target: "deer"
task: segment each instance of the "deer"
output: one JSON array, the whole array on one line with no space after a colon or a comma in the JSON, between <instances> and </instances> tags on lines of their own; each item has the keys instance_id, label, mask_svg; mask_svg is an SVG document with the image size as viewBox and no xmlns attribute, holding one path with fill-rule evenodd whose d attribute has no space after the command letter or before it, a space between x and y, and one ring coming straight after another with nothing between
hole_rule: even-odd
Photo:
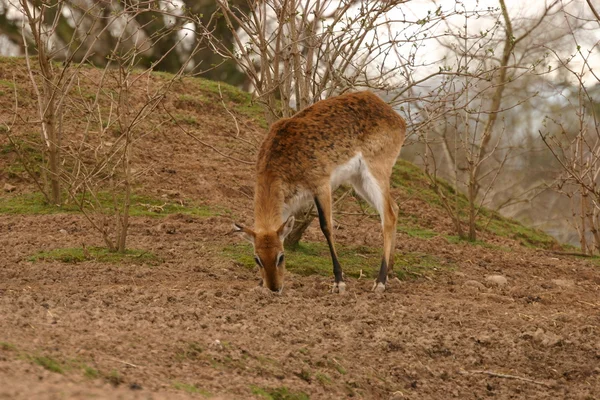
<instances>
[{"instance_id":1,"label":"deer","mask_svg":"<svg viewBox=\"0 0 600 400\"><path fill-rule=\"evenodd\" d=\"M331 292L342 293L346 291L342 269L335 249L332 210L332 194L340 184L350 184L356 193L375 209L380 216L383 234L383 253L380 268L373 288L374 292L384 292L388 278L393 272L397 217L399 208L390 192L390 178L406 136L406 124L404 119L389 105L372 92L364 91L344 94L319 101L290 117L281 119L273 123L260 147L256 164L256 177L254 199L254 229L235 223L232 231L252 243L254 250L254 258L261 275L260 285L278 293L282 292L284 284L285 261L283 242L294 226L294 214L313 200L317 210L320 227L328 245L333 266L334 281Z\"/></svg>"}]
</instances>

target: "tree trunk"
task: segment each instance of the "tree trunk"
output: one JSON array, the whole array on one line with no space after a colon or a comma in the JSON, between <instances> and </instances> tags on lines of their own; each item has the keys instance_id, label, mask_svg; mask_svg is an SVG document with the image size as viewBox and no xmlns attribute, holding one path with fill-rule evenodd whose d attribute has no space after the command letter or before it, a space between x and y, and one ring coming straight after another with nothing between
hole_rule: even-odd
<instances>
[{"instance_id":1,"label":"tree trunk","mask_svg":"<svg viewBox=\"0 0 600 400\"><path fill-rule=\"evenodd\" d=\"M60 177L60 139L59 134L56 129L55 123L58 119L56 113L56 100L59 90L53 82L54 75L49 61L45 56L45 51L38 56L42 73L43 83L42 87L43 117L42 124L43 136L48 154L48 165L50 185L51 199L52 204L59 206L61 202Z\"/></svg>"},{"instance_id":2,"label":"tree trunk","mask_svg":"<svg viewBox=\"0 0 600 400\"><path fill-rule=\"evenodd\" d=\"M315 217L312 213L314 206L312 205L306 209L299 212L295 215L296 221L292 230L286 238L284 242L284 246L286 249L293 250L297 248L302 237L307 228L310 226Z\"/></svg>"},{"instance_id":3,"label":"tree trunk","mask_svg":"<svg viewBox=\"0 0 600 400\"><path fill-rule=\"evenodd\" d=\"M476 229L476 201L478 189L477 186L477 181L475 175L475 171L472 167L470 175L468 199L469 203L469 230L468 241L475 242L477 238Z\"/></svg>"}]
</instances>

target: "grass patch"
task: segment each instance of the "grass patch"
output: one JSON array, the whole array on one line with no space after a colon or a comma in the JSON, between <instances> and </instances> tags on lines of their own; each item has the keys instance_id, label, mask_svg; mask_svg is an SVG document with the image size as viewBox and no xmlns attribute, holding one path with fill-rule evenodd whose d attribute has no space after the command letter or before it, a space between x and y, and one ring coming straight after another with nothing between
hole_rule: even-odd
<instances>
[{"instance_id":1,"label":"grass patch","mask_svg":"<svg viewBox=\"0 0 600 400\"><path fill-rule=\"evenodd\" d=\"M200 125L198 121L195 116L186 114L181 114L177 113L179 114L174 114L173 116L176 122L180 123L184 123L184 124L196 126Z\"/></svg>"},{"instance_id":2,"label":"grass patch","mask_svg":"<svg viewBox=\"0 0 600 400\"><path fill-rule=\"evenodd\" d=\"M0 147L0 157L14 155L14 159L6 163L6 165L3 169L10 178L20 178L27 175L26 166L37 176L40 176L41 167L44 163L44 158L41 150L36 145L35 133L29 133L20 137L13 137L13 142L9 141ZM12 159L13 157L8 157L7 161ZM0 131L7 129L4 126ZM18 154L21 154L22 158L18 157Z\"/></svg>"},{"instance_id":3,"label":"grass patch","mask_svg":"<svg viewBox=\"0 0 600 400\"><path fill-rule=\"evenodd\" d=\"M486 218L479 221L478 228L486 230L498 236L507 237L516 240L526 247L550 249L559 246L556 239L545 233L536 229L529 227L523 225L517 221L500 216L498 213L490 210L485 210L483 213Z\"/></svg>"},{"instance_id":4,"label":"grass patch","mask_svg":"<svg viewBox=\"0 0 600 400\"><path fill-rule=\"evenodd\" d=\"M191 202L182 204L153 198L146 196L134 194L131 198L130 216L139 216L158 217L171 214L180 214L204 217L224 215L231 215L231 211L225 208L213 208L203 205L197 205ZM22 194L7 195L0 198L0 214L10 214L43 215L61 213L80 213L79 207L73 203L72 199L59 207L46 203L42 193ZM84 207L87 211L110 214L114 208L112 196L108 193L104 192L98 195L99 207L86 200Z\"/></svg>"},{"instance_id":5,"label":"grass patch","mask_svg":"<svg viewBox=\"0 0 600 400\"><path fill-rule=\"evenodd\" d=\"M46 356L31 356L30 358L32 362L43 367L44 368L49 371L62 374L65 372L65 367L58 361L50 357Z\"/></svg>"},{"instance_id":6,"label":"grass patch","mask_svg":"<svg viewBox=\"0 0 600 400\"><path fill-rule=\"evenodd\" d=\"M442 204L438 196L431 187L428 179L422 169L415 165L405 160L399 159L395 165L393 171L391 178L391 186L402 189L408 196L419 199L437 208L442 208ZM448 183L442 180L438 180L443 189L450 195L455 193L454 188ZM459 204L462 209L467 204L465 195L458 194Z\"/></svg>"},{"instance_id":7,"label":"grass patch","mask_svg":"<svg viewBox=\"0 0 600 400\"><path fill-rule=\"evenodd\" d=\"M92 367L85 365L82 368L83 372L85 377L89 379L95 379L101 376L101 373L96 369Z\"/></svg>"},{"instance_id":8,"label":"grass patch","mask_svg":"<svg viewBox=\"0 0 600 400\"><path fill-rule=\"evenodd\" d=\"M200 344L196 342L187 343L185 347L177 352L175 358L179 361L192 360L196 360L200 358L202 354L203 350Z\"/></svg>"},{"instance_id":9,"label":"grass patch","mask_svg":"<svg viewBox=\"0 0 600 400\"><path fill-rule=\"evenodd\" d=\"M65 263L77 263L92 260L105 263L136 264L147 263L153 265L160 263L160 261L156 256L149 252L141 250L127 250L123 253L111 252L108 249L99 247L91 247L86 249L80 248L62 248L45 251L41 251L29 257L27 260L32 262L43 261L59 261Z\"/></svg>"},{"instance_id":10,"label":"grass patch","mask_svg":"<svg viewBox=\"0 0 600 400\"><path fill-rule=\"evenodd\" d=\"M197 95L181 94L177 100L191 105L209 102L220 102L222 98L227 108L252 119L263 128L267 128L267 124L264 117L264 110L260 105L254 102L250 93L241 90L232 85L222 82L214 81L197 77L183 77L176 81L176 84L195 89L193 93L201 93ZM169 73L156 71L151 74L165 80L172 80L174 75Z\"/></svg>"},{"instance_id":11,"label":"grass patch","mask_svg":"<svg viewBox=\"0 0 600 400\"><path fill-rule=\"evenodd\" d=\"M304 276L313 275L332 276L332 264L328 247L326 243L306 242L301 242L296 250L286 252L286 270ZM360 276L362 270L363 277L370 278L376 278L380 266L382 249L363 246L348 246L336 244L337 253L345 275L356 278ZM439 260L434 256L422 253L396 253L394 270L397 277L403 280L413 277L417 277L433 273L441 268ZM244 243L227 246L222 250L225 257L232 258L245 267L253 269L255 265L252 246Z\"/></svg>"},{"instance_id":12,"label":"grass patch","mask_svg":"<svg viewBox=\"0 0 600 400\"><path fill-rule=\"evenodd\" d=\"M0 79L0 86L8 88L12 90L16 89L15 88L15 83L12 81L11 81Z\"/></svg>"},{"instance_id":13,"label":"grass patch","mask_svg":"<svg viewBox=\"0 0 600 400\"><path fill-rule=\"evenodd\" d=\"M104 379L115 387L119 385L124 381L123 379L117 370L113 370L109 373L104 375Z\"/></svg>"},{"instance_id":14,"label":"grass patch","mask_svg":"<svg viewBox=\"0 0 600 400\"><path fill-rule=\"evenodd\" d=\"M173 382L173 387L178 390L182 390L188 393L193 394L199 394L203 396L207 397L211 396L211 393L192 384L188 384L175 381L177 382Z\"/></svg>"},{"instance_id":15,"label":"grass patch","mask_svg":"<svg viewBox=\"0 0 600 400\"><path fill-rule=\"evenodd\" d=\"M415 238L424 239L428 239L439 236L439 233L429 229L416 226L410 224L405 226L400 220L397 227L397 231L405 234L411 237Z\"/></svg>"},{"instance_id":16,"label":"grass patch","mask_svg":"<svg viewBox=\"0 0 600 400\"><path fill-rule=\"evenodd\" d=\"M478 232L486 231L495 235L516 240L526 247L543 248L548 249L558 246L556 240L549 235L536 229L528 227L514 220L502 217L498 212L481 207L477 223ZM438 196L432 188L426 175L418 166L404 160L398 160L394 168L391 179L393 187L402 189L409 197L416 198L437 209L442 213L446 213ZM454 205L458 201L458 207L461 212L460 216L463 221L467 221L468 201L465 195L461 193L457 194L453 186L443 179L438 179L438 183ZM418 224L418 215L410 217L408 225L403 227L403 218L399 219L399 231L414 237L426 239L435 236L434 232Z\"/></svg>"},{"instance_id":17,"label":"grass patch","mask_svg":"<svg viewBox=\"0 0 600 400\"><path fill-rule=\"evenodd\" d=\"M268 400L309 400L309 396L303 392L295 392L285 387L275 388L263 388L256 386L251 386L251 390L252 394L256 395Z\"/></svg>"},{"instance_id":18,"label":"grass patch","mask_svg":"<svg viewBox=\"0 0 600 400\"><path fill-rule=\"evenodd\" d=\"M318 372L315 374L315 378L321 385L326 386L332 383L332 379L326 374L324 373Z\"/></svg>"},{"instance_id":19,"label":"grass patch","mask_svg":"<svg viewBox=\"0 0 600 400\"><path fill-rule=\"evenodd\" d=\"M225 106L255 121L263 128L268 128L264 116L264 111L261 106L254 102L250 93L242 91L231 85L221 82L213 81L201 78L188 78L193 80L197 87L206 94L211 94L220 101L222 95Z\"/></svg>"},{"instance_id":20,"label":"grass patch","mask_svg":"<svg viewBox=\"0 0 600 400\"><path fill-rule=\"evenodd\" d=\"M16 346L6 342L0 342L0 349L6 351L17 351L17 350Z\"/></svg>"},{"instance_id":21,"label":"grass patch","mask_svg":"<svg viewBox=\"0 0 600 400\"><path fill-rule=\"evenodd\" d=\"M180 108L184 108L181 106L189 106L197 108L210 101L209 99L201 94L197 95L182 94L178 97L176 105Z\"/></svg>"}]
</instances>

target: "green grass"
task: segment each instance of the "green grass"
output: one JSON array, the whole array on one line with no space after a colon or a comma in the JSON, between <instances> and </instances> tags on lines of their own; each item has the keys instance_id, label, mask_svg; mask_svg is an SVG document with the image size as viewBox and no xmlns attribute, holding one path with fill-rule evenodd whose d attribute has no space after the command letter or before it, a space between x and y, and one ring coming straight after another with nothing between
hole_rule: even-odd
<instances>
[{"instance_id":1,"label":"green grass","mask_svg":"<svg viewBox=\"0 0 600 400\"><path fill-rule=\"evenodd\" d=\"M17 159L6 164L9 164L3 169L7 174L9 178L21 178L27 173L24 165L24 162L36 176L40 176L41 167L44 161L41 150L37 147L35 145L37 134L35 133L29 133L25 135L26 140L18 137L14 137L12 142L9 141L0 147L0 156L7 156L14 153L16 157L17 149L24 159L23 160Z\"/></svg>"},{"instance_id":2,"label":"green grass","mask_svg":"<svg viewBox=\"0 0 600 400\"><path fill-rule=\"evenodd\" d=\"M222 97L226 107L253 120L264 128L268 128L264 116L264 110L260 105L254 102L250 93L241 90L227 83L209 80L197 77L183 77L176 84L183 85L197 89L194 95L184 94L180 95L178 99L181 102L187 103L193 106L201 103L212 102L220 102ZM153 72L153 76L157 76L165 80L169 80L173 78L173 74L162 72Z\"/></svg>"},{"instance_id":3,"label":"green grass","mask_svg":"<svg viewBox=\"0 0 600 400\"><path fill-rule=\"evenodd\" d=\"M261 125L266 128L266 123L264 120L264 112L261 106L254 102L250 93L242 91L235 87L225 83L199 78L192 78L196 84L198 88L205 92L211 93L219 99L222 93L223 99L227 107L233 107L234 110L254 120Z\"/></svg>"},{"instance_id":4,"label":"green grass","mask_svg":"<svg viewBox=\"0 0 600 400\"><path fill-rule=\"evenodd\" d=\"M306 276L311 275L332 276L332 264L328 247L326 243L301 242L297 249L286 253L286 269L299 275ZM379 270L381 259L381 249L364 246L347 246L340 244L336 244L337 253L345 275L358 278L362 270L363 278L375 278ZM396 253L394 270L397 277L403 280L430 274L441 268L439 260L434 256L422 253L408 253L402 254ZM242 243L228 246L223 249L223 256L232 258L242 265L250 269L255 267L252 245Z\"/></svg>"},{"instance_id":5,"label":"green grass","mask_svg":"<svg viewBox=\"0 0 600 400\"><path fill-rule=\"evenodd\" d=\"M182 204L168 200L152 198L147 196L134 194L131 198L130 215L134 216L158 217L171 214L180 214L204 217L223 215L231 215L231 211L225 208L213 208L203 205L197 205L191 202ZM71 198L60 207L52 205L46 203L42 194L38 193L28 193L26 194L8 194L0 198L0 214L14 214L41 215L61 213L77 213L81 211ZM113 209L113 199L109 193L103 192L98 194L99 205L88 201L84 201L84 208L89 211L98 211L109 215Z\"/></svg>"},{"instance_id":6,"label":"green grass","mask_svg":"<svg viewBox=\"0 0 600 400\"><path fill-rule=\"evenodd\" d=\"M205 397L207 397L211 396L211 393L192 384L188 384L176 381L174 382L173 383L173 387L178 390L182 390L188 393L193 394L199 394Z\"/></svg>"},{"instance_id":7,"label":"green grass","mask_svg":"<svg viewBox=\"0 0 600 400\"><path fill-rule=\"evenodd\" d=\"M326 374L324 373L318 372L315 374L315 378L321 385L326 386L332 383L332 379Z\"/></svg>"},{"instance_id":8,"label":"green grass","mask_svg":"<svg viewBox=\"0 0 600 400\"><path fill-rule=\"evenodd\" d=\"M557 242L554 238L543 232L523 225L517 221L505 218L501 216L497 213L490 210L483 211L484 218L479 221L478 225L479 229L485 229L498 236L507 237L516 240L526 247L537 248L543 248L548 249L558 246Z\"/></svg>"},{"instance_id":9,"label":"green grass","mask_svg":"<svg viewBox=\"0 0 600 400\"><path fill-rule=\"evenodd\" d=\"M184 114L178 113L173 115L175 121L179 123L183 123L189 125L199 126L200 124L194 115Z\"/></svg>"},{"instance_id":10,"label":"green grass","mask_svg":"<svg viewBox=\"0 0 600 400\"><path fill-rule=\"evenodd\" d=\"M62 374L65 372L65 367L58 361L50 357L46 356L31 356L30 358L32 362L36 364L41 366L49 371Z\"/></svg>"},{"instance_id":11,"label":"green grass","mask_svg":"<svg viewBox=\"0 0 600 400\"><path fill-rule=\"evenodd\" d=\"M92 367L85 365L81 367L83 368L82 369L85 377L89 379L95 379L100 377L101 375L101 373L96 369Z\"/></svg>"},{"instance_id":12,"label":"green grass","mask_svg":"<svg viewBox=\"0 0 600 400\"><path fill-rule=\"evenodd\" d=\"M91 367L81 360L77 359L69 359L60 361L50 356L43 356L36 352L32 354L18 350L16 346L5 342L0 342L0 350L12 351L17 353L18 358L32 363L38 365L51 372L62 374L72 370L80 370L87 379L95 379L103 375L95 368Z\"/></svg>"},{"instance_id":13,"label":"green grass","mask_svg":"<svg viewBox=\"0 0 600 400\"><path fill-rule=\"evenodd\" d=\"M1 342L0 340L0 349L6 351L17 351L17 350L16 346L6 342Z\"/></svg>"},{"instance_id":14,"label":"green grass","mask_svg":"<svg viewBox=\"0 0 600 400\"><path fill-rule=\"evenodd\" d=\"M62 248L45 251L41 251L29 257L28 260L33 262L42 261L59 261L65 263L77 263L92 260L105 263L134 264L138 264L145 263L153 265L160 263L160 261L154 254L141 250L126 250L125 253L110 252L108 249L99 247L89 247L85 252L83 248Z\"/></svg>"},{"instance_id":15,"label":"green grass","mask_svg":"<svg viewBox=\"0 0 600 400\"><path fill-rule=\"evenodd\" d=\"M200 344L196 342L190 342L185 345L185 347L177 352L175 358L179 361L191 360L195 360L199 359L203 352L203 350Z\"/></svg>"},{"instance_id":16,"label":"green grass","mask_svg":"<svg viewBox=\"0 0 600 400\"><path fill-rule=\"evenodd\" d=\"M119 385L123 382L123 379L120 374L117 370L113 370L109 373L103 375L104 379L115 387Z\"/></svg>"},{"instance_id":17,"label":"green grass","mask_svg":"<svg viewBox=\"0 0 600 400\"><path fill-rule=\"evenodd\" d=\"M441 235L439 233L429 229L420 227L419 226L415 226L411 224L403 224L400 218L397 227L397 231L406 234L411 237L415 238L424 239L428 239L439 236Z\"/></svg>"},{"instance_id":18,"label":"green grass","mask_svg":"<svg viewBox=\"0 0 600 400\"><path fill-rule=\"evenodd\" d=\"M251 386L251 392L255 395L267 400L309 400L309 396L303 392L295 392L285 387L273 388L264 388L256 386Z\"/></svg>"},{"instance_id":19,"label":"green grass","mask_svg":"<svg viewBox=\"0 0 600 400\"><path fill-rule=\"evenodd\" d=\"M11 81L0 79L0 86L2 86L8 88L12 90L14 90L15 86L15 83L12 81Z\"/></svg>"}]
</instances>

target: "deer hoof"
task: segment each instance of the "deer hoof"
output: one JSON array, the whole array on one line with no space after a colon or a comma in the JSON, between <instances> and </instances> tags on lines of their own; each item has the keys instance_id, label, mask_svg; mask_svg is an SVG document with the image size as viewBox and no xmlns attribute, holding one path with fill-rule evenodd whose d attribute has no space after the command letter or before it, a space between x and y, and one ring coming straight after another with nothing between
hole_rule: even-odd
<instances>
[{"instance_id":1,"label":"deer hoof","mask_svg":"<svg viewBox=\"0 0 600 400\"><path fill-rule=\"evenodd\" d=\"M385 284L384 284L380 282L376 282L372 290L376 293L383 293L385 290Z\"/></svg>"},{"instance_id":2,"label":"deer hoof","mask_svg":"<svg viewBox=\"0 0 600 400\"><path fill-rule=\"evenodd\" d=\"M345 282L335 282L332 288L331 292L334 293L343 294L346 290L346 286Z\"/></svg>"}]
</instances>

